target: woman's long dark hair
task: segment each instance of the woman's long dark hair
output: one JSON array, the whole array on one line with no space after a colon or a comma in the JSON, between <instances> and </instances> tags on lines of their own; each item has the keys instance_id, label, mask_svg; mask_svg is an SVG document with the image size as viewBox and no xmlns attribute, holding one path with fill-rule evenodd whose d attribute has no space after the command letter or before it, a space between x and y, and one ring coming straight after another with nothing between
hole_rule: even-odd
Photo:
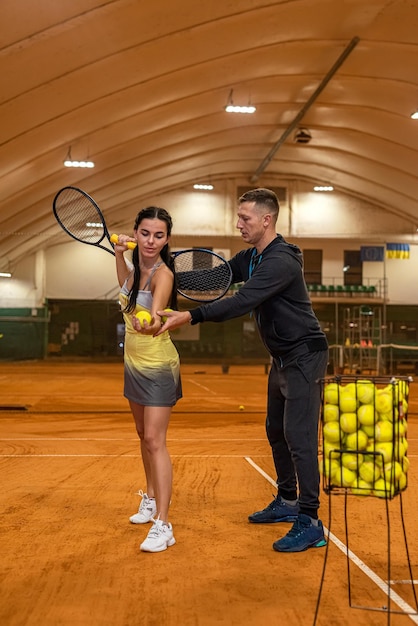
<instances>
[{"instance_id":1,"label":"woman's long dark hair","mask_svg":"<svg viewBox=\"0 0 418 626\"><path fill-rule=\"evenodd\" d=\"M145 219L158 219L166 223L167 229L167 235L170 236L172 229L172 219L170 215L165 209L158 207L151 206L143 209L139 212L135 220L134 231L138 230L141 222ZM132 260L134 267L134 275L133 284L129 294L128 304L125 309L126 312L133 312L135 309L137 297L139 290L140 279L139 256L138 245L133 251ZM160 255L164 262L173 273L174 277L173 288L169 305L173 309L177 309L177 300L176 279L174 267L174 260L170 252L168 242L162 249Z\"/></svg>"}]
</instances>

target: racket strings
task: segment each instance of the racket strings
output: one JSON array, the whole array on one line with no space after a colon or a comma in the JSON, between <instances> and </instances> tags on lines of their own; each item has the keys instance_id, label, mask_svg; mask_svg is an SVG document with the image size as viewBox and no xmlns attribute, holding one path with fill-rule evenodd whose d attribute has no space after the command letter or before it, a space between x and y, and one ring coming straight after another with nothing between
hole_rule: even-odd
<instances>
[{"instance_id":1,"label":"racket strings","mask_svg":"<svg viewBox=\"0 0 418 626\"><path fill-rule=\"evenodd\" d=\"M229 287L231 282L231 271L228 263L220 257L211 253L210 251L191 250L180 253L176 256L174 262L178 292L192 299L194 295L201 301L205 300L210 301L225 294Z\"/></svg>"},{"instance_id":2,"label":"racket strings","mask_svg":"<svg viewBox=\"0 0 418 626\"><path fill-rule=\"evenodd\" d=\"M58 220L69 234L81 241L96 244L101 242L105 235L103 219L101 214L88 197L76 189L66 188L59 195L56 199L54 207L55 213Z\"/></svg>"}]
</instances>

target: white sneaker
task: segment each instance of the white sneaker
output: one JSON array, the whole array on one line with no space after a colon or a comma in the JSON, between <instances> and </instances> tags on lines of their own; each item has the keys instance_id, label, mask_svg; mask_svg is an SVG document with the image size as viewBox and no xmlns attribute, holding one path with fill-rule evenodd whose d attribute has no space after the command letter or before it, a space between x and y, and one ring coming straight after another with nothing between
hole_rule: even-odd
<instances>
[{"instance_id":1,"label":"white sneaker","mask_svg":"<svg viewBox=\"0 0 418 626\"><path fill-rule=\"evenodd\" d=\"M150 522L157 511L155 498L149 498L147 494L140 490L138 493L142 499L137 513L133 515L129 518L130 522L134 524L144 524Z\"/></svg>"},{"instance_id":2,"label":"white sneaker","mask_svg":"<svg viewBox=\"0 0 418 626\"><path fill-rule=\"evenodd\" d=\"M147 537L140 546L140 551L153 552L159 552L165 550L176 543L173 533L172 525L170 523L166 523L159 519L155 520L153 518L153 525L149 531Z\"/></svg>"}]
</instances>

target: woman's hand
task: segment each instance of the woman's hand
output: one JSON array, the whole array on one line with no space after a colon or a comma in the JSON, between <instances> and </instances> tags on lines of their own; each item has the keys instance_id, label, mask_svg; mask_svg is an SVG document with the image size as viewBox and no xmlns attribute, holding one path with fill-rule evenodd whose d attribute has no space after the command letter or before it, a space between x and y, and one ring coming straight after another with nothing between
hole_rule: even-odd
<instances>
[{"instance_id":1,"label":"woman's hand","mask_svg":"<svg viewBox=\"0 0 418 626\"><path fill-rule=\"evenodd\" d=\"M132 244L137 244L136 240L134 238L124 234L118 234L117 239L112 235L111 239L114 244L114 248L115 252L124 252L128 250L128 249L132 249ZM131 244L129 247L128 244Z\"/></svg>"},{"instance_id":2,"label":"woman's hand","mask_svg":"<svg viewBox=\"0 0 418 626\"><path fill-rule=\"evenodd\" d=\"M161 327L161 323L159 317L157 320L153 317L148 323L146 319L142 319L142 324L139 319L134 315L132 318L132 324L135 330L140 333L146 335L155 335Z\"/></svg>"}]
</instances>

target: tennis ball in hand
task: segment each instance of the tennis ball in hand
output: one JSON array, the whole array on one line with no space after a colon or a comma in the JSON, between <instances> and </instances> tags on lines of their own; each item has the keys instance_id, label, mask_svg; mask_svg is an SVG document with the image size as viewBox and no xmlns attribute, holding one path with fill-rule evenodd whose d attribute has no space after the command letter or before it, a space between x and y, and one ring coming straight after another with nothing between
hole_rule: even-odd
<instances>
[{"instance_id":1,"label":"tennis ball in hand","mask_svg":"<svg viewBox=\"0 0 418 626\"><path fill-rule=\"evenodd\" d=\"M142 328L144 328L144 323L146 320L147 324L151 324L152 318L150 313L146 311L139 311L135 316L139 321L141 325Z\"/></svg>"},{"instance_id":2,"label":"tennis ball in hand","mask_svg":"<svg viewBox=\"0 0 418 626\"><path fill-rule=\"evenodd\" d=\"M167 316L162 316L161 319L162 323L164 324L167 320L168 319ZM174 310L170 308L165 308L164 311L167 312L171 312Z\"/></svg>"}]
</instances>

